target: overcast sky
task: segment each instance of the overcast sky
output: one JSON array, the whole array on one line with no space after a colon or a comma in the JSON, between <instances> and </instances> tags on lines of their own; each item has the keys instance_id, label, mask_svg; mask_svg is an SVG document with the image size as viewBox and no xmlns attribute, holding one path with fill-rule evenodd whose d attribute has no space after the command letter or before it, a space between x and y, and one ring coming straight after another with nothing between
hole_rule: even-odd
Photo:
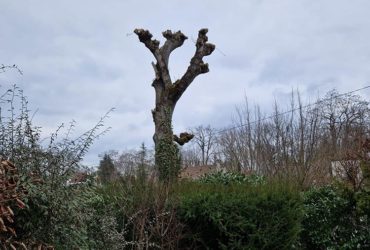
<instances>
[{"instance_id":1,"label":"overcast sky","mask_svg":"<svg viewBox=\"0 0 370 250\"><path fill-rule=\"evenodd\" d=\"M370 84L370 0L324 0L320 1L304 0L242 0L238 1L204 0L139 1L135 0L65 0L61 1L19 0L0 0L0 64L17 64L23 71L23 77L12 71L0 75L1 90L5 91L10 85L15 83L22 88L29 101L31 110L38 110L34 120L35 125L42 126L45 136L56 129L59 124L68 122L74 119L77 123L76 135L90 128L112 107L116 109L105 122L107 127L112 127L111 131L93 145L85 160L86 164L98 164L98 154L110 149L122 150L139 147L141 141L151 146L154 127L150 111L154 106L154 90L151 85L154 74L150 64L154 58L133 33L134 28L148 28L157 40L162 40L161 32L168 29L183 31L189 38L182 47L174 51L170 60L170 71L173 79L179 78L184 72L194 51L194 41L200 28L209 28L209 41L217 46L217 50L204 60L210 64L210 72L197 78L179 101L174 114L174 130L178 133L189 127L209 124L217 128L228 126L236 105L242 105L245 96L253 103L261 106L266 113L273 102L284 103L292 89L299 89L305 102L316 98L335 88L340 92L347 92ZM370 97L368 89L358 93L366 98Z\"/></svg>"}]
</instances>

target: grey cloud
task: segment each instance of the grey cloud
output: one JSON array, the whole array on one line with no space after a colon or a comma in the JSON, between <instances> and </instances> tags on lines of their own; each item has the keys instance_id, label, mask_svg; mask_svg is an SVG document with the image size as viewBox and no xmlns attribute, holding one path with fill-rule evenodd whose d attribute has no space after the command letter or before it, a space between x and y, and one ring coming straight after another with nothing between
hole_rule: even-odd
<instances>
[{"instance_id":1,"label":"grey cloud","mask_svg":"<svg viewBox=\"0 0 370 250\"><path fill-rule=\"evenodd\" d=\"M314 1L309 0L251 1L176 1L126 1L110 0L103 3L97 0L56 2L35 0L31 2L8 1L1 3L0 20L3 25L0 34L0 63L18 64L24 72L22 78L13 72L0 75L0 83L4 89L14 83L19 84L29 98L32 110L39 109L34 122L43 127L46 134L56 128L59 123L75 119L79 123L75 133L89 129L111 106L117 109L105 123L113 129L93 146L85 162L97 163L97 153L114 148L136 147L143 141L150 144L152 140L153 126L150 110L154 105L154 91L150 85L154 75L151 64L153 57L132 33L134 28L141 27L151 30L155 38L162 40L161 32L167 29L182 30L189 38L184 45L173 53L170 62L172 79L179 78L184 72L194 51L194 41L200 28L209 27L209 41L215 43L218 49L205 60L210 66L210 72L197 78L179 102L174 117L174 130L179 132L191 126L208 123L215 127L227 126L235 106L242 104L245 94L251 103L259 104L267 113L274 99L282 103L293 89L299 89L306 101L335 87L343 93L370 83L370 72L368 68L370 61L370 20L367 13L370 6L370 2L363 0L349 2L344 0ZM370 97L370 92L362 92L365 96Z\"/></svg>"}]
</instances>

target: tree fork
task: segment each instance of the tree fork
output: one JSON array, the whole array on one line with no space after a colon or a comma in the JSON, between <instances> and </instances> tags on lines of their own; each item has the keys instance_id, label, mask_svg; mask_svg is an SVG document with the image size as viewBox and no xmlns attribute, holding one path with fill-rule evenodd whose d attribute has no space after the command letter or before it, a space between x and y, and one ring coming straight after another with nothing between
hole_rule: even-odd
<instances>
[{"instance_id":1,"label":"tree fork","mask_svg":"<svg viewBox=\"0 0 370 250\"><path fill-rule=\"evenodd\" d=\"M153 120L155 124L155 132L153 138L156 150L155 157L156 166L159 168L159 179L168 180L178 175L179 166L171 166L174 164L179 164L179 152L173 148L177 147L174 142L183 145L192 139L194 135L184 132L178 136L173 134L172 125L172 116L177 102L196 77L201 74L209 72L208 64L203 62L203 57L210 55L215 50L215 45L208 43L208 39L207 35L208 29L200 29L196 43L196 50L184 75L179 79L174 82L172 82L168 67L169 58L171 53L177 48L181 47L187 38L181 31L173 32L169 30L163 32L162 35L166 40L161 47L158 40L152 39L152 35L148 30L140 29L135 29L134 32L142 43L149 49L157 61L152 63L155 74L155 78L152 83L156 93L155 104L155 108L152 110ZM166 156L161 150L171 152Z\"/></svg>"}]
</instances>

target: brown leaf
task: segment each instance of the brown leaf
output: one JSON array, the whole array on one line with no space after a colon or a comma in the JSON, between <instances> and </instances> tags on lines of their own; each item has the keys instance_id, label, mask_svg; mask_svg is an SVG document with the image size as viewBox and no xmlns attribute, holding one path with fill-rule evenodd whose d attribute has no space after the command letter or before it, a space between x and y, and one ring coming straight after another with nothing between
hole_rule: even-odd
<instances>
[{"instance_id":1,"label":"brown leaf","mask_svg":"<svg viewBox=\"0 0 370 250\"><path fill-rule=\"evenodd\" d=\"M6 218L8 221L8 222L13 223L14 221L10 215L7 215Z\"/></svg>"},{"instance_id":2,"label":"brown leaf","mask_svg":"<svg viewBox=\"0 0 370 250\"><path fill-rule=\"evenodd\" d=\"M26 245L22 242L21 244L20 242L20 246L23 247L24 250L28 250L27 249Z\"/></svg>"},{"instance_id":3,"label":"brown leaf","mask_svg":"<svg viewBox=\"0 0 370 250\"><path fill-rule=\"evenodd\" d=\"M18 206L22 209L25 208L25 203L24 205L23 201L19 200L21 199L16 198L16 202Z\"/></svg>"},{"instance_id":4,"label":"brown leaf","mask_svg":"<svg viewBox=\"0 0 370 250\"><path fill-rule=\"evenodd\" d=\"M4 222L2 218L0 216L0 229L5 232L7 231L7 229Z\"/></svg>"},{"instance_id":5,"label":"brown leaf","mask_svg":"<svg viewBox=\"0 0 370 250\"><path fill-rule=\"evenodd\" d=\"M10 207L11 206L7 206L6 208L8 212L11 216L14 216L14 213Z\"/></svg>"},{"instance_id":6,"label":"brown leaf","mask_svg":"<svg viewBox=\"0 0 370 250\"><path fill-rule=\"evenodd\" d=\"M10 233L16 237L17 235L14 229L10 227L7 227L7 228L10 232Z\"/></svg>"}]
</instances>

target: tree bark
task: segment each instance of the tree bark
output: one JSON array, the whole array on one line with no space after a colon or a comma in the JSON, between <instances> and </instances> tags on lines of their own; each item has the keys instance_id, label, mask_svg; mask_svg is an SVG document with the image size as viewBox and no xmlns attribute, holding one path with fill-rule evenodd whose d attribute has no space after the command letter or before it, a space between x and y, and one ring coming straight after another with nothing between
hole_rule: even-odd
<instances>
[{"instance_id":1,"label":"tree bark","mask_svg":"<svg viewBox=\"0 0 370 250\"><path fill-rule=\"evenodd\" d=\"M211 54L215 48L214 44L207 43L208 39L206 35L208 29L201 29L198 34L198 38L196 42L196 50L194 55L191 59L190 64L182 77L174 82L171 79L168 67L169 58L172 51L181 46L182 46L187 37L180 31L174 33L169 30L163 32L162 34L166 40L164 44L160 47L160 42L152 38L152 34L148 30L140 29L135 29L134 32L142 43L148 48L155 57L156 61L152 63L155 73L155 78L152 83L156 94L155 107L152 111L153 119L155 126L155 132L153 138L155 145L155 163L159 171L159 175L160 179L167 180L177 176L179 168L179 155L177 148L174 142L183 145L192 139L194 135L187 133L182 133L178 136L173 134L172 125L172 117L177 102L195 78L199 75L209 71L208 64L203 62L203 57Z\"/></svg>"}]
</instances>

